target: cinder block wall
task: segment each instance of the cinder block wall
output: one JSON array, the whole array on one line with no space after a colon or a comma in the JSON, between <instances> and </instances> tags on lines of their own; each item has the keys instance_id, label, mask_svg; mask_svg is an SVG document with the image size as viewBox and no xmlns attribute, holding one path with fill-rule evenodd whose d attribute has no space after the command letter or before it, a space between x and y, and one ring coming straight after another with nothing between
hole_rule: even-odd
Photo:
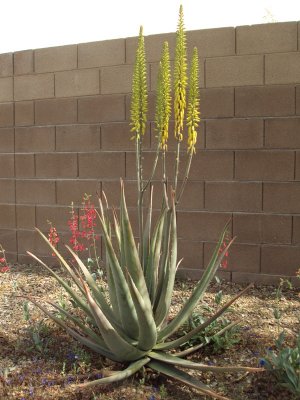
<instances>
[{"instance_id":1,"label":"cinder block wall","mask_svg":"<svg viewBox=\"0 0 300 400\"><path fill-rule=\"evenodd\" d=\"M192 31L188 32L189 54L194 46L198 47L201 60L201 130L189 183L178 213L180 255L184 257L183 266L185 273L193 277L199 276L209 258L214 243L227 220L231 218L231 234L237 237L230 256L229 265L223 276L234 281L274 282L281 275L293 276L300 265L300 56L299 48L300 31L298 22L283 23ZM25 250L31 250L42 256L49 254L47 247L38 239L34 226L47 230L47 219L52 221L59 231L66 231L70 201L79 206L83 192L92 193L105 189L111 202L117 205L119 176L127 181L127 194L130 207L134 207L135 179L134 150L129 127L131 79L137 39L129 38L51 48L24 51L0 55L0 239L11 261L30 262ZM146 43L149 71L149 90L154 93L159 60L163 42L168 39L173 59L175 34L146 36ZM155 143L153 93L150 97L148 135L145 141L145 165L150 165ZM172 153L168 168L172 171ZM158 198L155 207L160 205Z\"/></svg>"}]
</instances>

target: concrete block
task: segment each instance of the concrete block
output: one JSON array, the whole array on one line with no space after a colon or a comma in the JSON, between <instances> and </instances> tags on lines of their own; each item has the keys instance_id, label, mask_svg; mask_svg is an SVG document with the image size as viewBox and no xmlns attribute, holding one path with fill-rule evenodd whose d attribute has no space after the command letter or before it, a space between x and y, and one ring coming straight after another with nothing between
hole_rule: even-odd
<instances>
[{"instance_id":1,"label":"concrete block","mask_svg":"<svg viewBox=\"0 0 300 400\"><path fill-rule=\"evenodd\" d=\"M263 145L263 133L264 127L263 120L257 119L221 119L217 120L206 120L206 148L211 149L252 149L261 148Z\"/></svg>"},{"instance_id":2,"label":"concrete block","mask_svg":"<svg viewBox=\"0 0 300 400\"><path fill-rule=\"evenodd\" d=\"M299 200L300 196L300 182L291 182L287 183L273 182L267 182L263 184L263 210L266 212L272 212L286 214L300 213L300 204Z\"/></svg>"},{"instance_id":3,"label":"concrete block","mask_svg":"<svg viewBox=\"0 0 300 400\"><path fill-rule=\"evenodd\" d=\"M255 182L205 182L205 209L212 211L237 211L254 212L261 211L262 207L262 184Z\"/></svg>"},{"instance_id":4,"label":"concrete block","mask_svg":"<svg viewBox=\"0 0 300 400\"><path fill-rule=\"evenodd\" d=\"M116 39L112 40L107 40L98 42L79 44L78 47L78 68L88 68L104 66L113 65L123 64L125 61L125 39Z\"/></svg>"},{"instance_id":5,"label":"concrete block","mask_svg":"<svg viewBox=\"0 0 300 400\"><path fill-rule=\"evenodd\" d=\"M36 176L40 178L66 178L77 177L78 170L77 163L77 154L71 153L43 153L35 155L36 171Z\"/></svg>"},{"instance_id":6,"label":"concrete block","mask_svg":"<svg viewBox=\"0 0 300 400\"><path fill-rule=\"evenodd\" d=\"M15 205L9 204L0 204L0 213L1 225L1 229L12 229L16 228L16 216Z\"/></svg>"},{"instance_id":7,"label":"concrete block","mask_svg":"<svg viewBox=\"0 0 300 400\"><path fill-rule=\"evenodd\" d=\"M120 95L106 95L104 96L90 97L78 99L78 121L81 123L109 122L111 121L115 122L124 121L125 119L125 103L124 96Z\"/></svg>"},{"instance_id":8,"label":"concrete block","mask_svg":"<svg viewBox=\"0 0 300 400\"><path fill-rule=\"evenodd\" d=\"M26 75L18 76L14 76L14 99L18 101L19 100L30 100L35 99L50 98L54 96L54 75L49 73L49 74Z\"/></svg>"},{"instance_id":9,"label":"concrete block","mask_svg":"<svg viewBox=\"0 0 300 400\"><path fill-rule=\"evenodd\" d=\"M60 234L63 230L64 232L69 231L68 222L70 218L70 211L69 207L65 206L44 206L36 205L36 225L40 230L44 231L49 232L50 224L46 221L50 221Z\"/></svg>"},{"instance_id":10,"label":"concrete block","mask_svg":"<svg viewBox=\"0 0 300 400\"><path fill-rule=\"evenodd\" d=\"M72 98L68 99L59 99L41 100L35 102L35 123L43 125L46 124L64 124L73 123L77 122L77 100Z\"/></svg>"},{"instance_id":11,"label":"concrete block","mask_svg":"<svg viewBox=\"0 0 300 400\"><path fill-rule=\"evenodd\" d=\"M295 215L292 217L293 221L292 238L292 243L298 245L300 244L300 217L299 215Z\"/></svg>"},{"instance_id":12,"label":"concrete block","mask_svg":"<svg viewBox=\"0 0 300 400\"><path fill-rule=\"evenodd\" d=\"M15 203L15 181L12 179L1 179L0 182L1 191L0 192L0 203Z\"/></svg>"},{"instance_id":13,"label":"concrete block","mask_svg":"<svg viewBox=\"0 0 300 400\"><path fill-rule=\"evenodd\" d=\"M296 114L299 115L300 115L300 86L296 86Z\"/></svg>"},{"instance_id":14,"label":"concrete block","mask_svg":"<svg viewBox=\"0 0 300 400\"><path fill-rule=\"evenodd\" d=\"M290 116L295 114L295 90L293 86L283 86L271 86L249 87L241 87L235 89L235 115L239 117L268 116Z\"/></svg>"},{"instance_id":15,"label":"concrete block","mask_svg":"<svg viewBox=\"0 0 300 400\"><path fill-rule=\"evenodd\" d=\"M0 54L0 77L5 77L14 75L13 74L13 53L6 53L4 54Z\"/></svg>"},{"instance_id":16,"label":"concrete block","mask_svg":"<svg viewBox=\"0 0 300 400\"><path fill-rule=\"evenodd\" d=\"M0 127L6 127L13 126L14 124L14 104L12 103L1 103L0 106Z\"/></svg>"},{"instance_id":17,"label":"concrete block","mask_svg":"<svg viewBox=\"0 0 300 400\"><path fill-rule=\"evenodd\" d=\"M211 118L234 117L234 88L210 88L208 89L201 89L201 117L205 119L206 118Z\"/></svg>"},{"instance_id":18,"label":"concrete block","mask_svg":"<svg viewBox=\"0 0 300 400\"><path fill-rule=\"evenodd\" d=\"M31 50L27 50L23 51L19 51L14 53L14 74L17 75L32 74L34 71L34 58L33 51Z\"/></svg>"},{"instance_id":19,"label":"concrete block","mask_svg":"<svg viewBox=\"0 0 300 400\"><path fill-rule=\"evenodd\" d=\"M258 151L248 151L236 151L235 158L235 178L241 180L285 181L294 179L294 153L291 151L262 150Z\"/></svg>"},{"instance_id":20,"label":"concrete block","mask_svg":"<svg viewBox=\"0 0 300 400\"><path fill-rule=\"evenodd\" d=\"M19 102L15 102L15 125L18 126L25 126L34 125L34 102L32 101L23 101Z\"/></svg>"},{"instance_id":21,"label":"concrete block","mask_svg":"<svg viewBox=\"0 0 300 400\"><path fill-rule=\"evenodd\" d=\"M3 247L8 253L13 252L11 253L16 253L17 249L16 234L16 230L14 229L0 229L0 242Z\"/></svg>"},{"instance_id":22,"label":"concrete block","mask_svg":"<svg viewBox=\"0 0 300 400\"><path fill-rule=\"evenodd\" d=\"M130 65L120 65L118 66L105 67L101 69L101 94L116 94L127 93L131 92L132 88L132 78L134 66Z\"/></svg>"},{"instance_id":23,"label":"concrete block","mask_svg":"<svg viewBox=\"0 0 300 400\"><path fill-rule=\"evenodd\" d=\"M35 72L40 73L74 69L77 68L77 45L66 45L68 46L63 46L47 48L38 49L34 51L35 63Z\"/></svg>"},{"instance_id":24,"label":"concrete block","mask_svg":"<svg viewBox=\"0 0 300 400\"><path fill-rule=\"evenodd\" d=\"M16 205L16 220L17 228L20 229L32 229L36 226L35 217L35 206L27 205Z\"/></svg>"},{"instance_id":25,"label":"concrete block","mask_svg":"<svg viewBox=\"0 0 300 400\"><path fill-rule=\"evenodd\" d=\"M20 127L15 129L15 148L16 152L46 152L55 150L55 127L46 126L48 127Z\"/></svg>"},{"instance_id":26,"label":"concrete block","mask_svg":"<svg viewBox=\"0 0 300 400\"><path fill-rule=\"evenodd\" d=\"M300 83L300 53L296 52L291 53L286 53L272 54L266 55L265 62L265 84L289 84Z\"/></svg>"},{"instance_id":27,"label":"concrete block","mask_svg":"<svg viewBox=\"0 0 300 400\"><path fill-rule=\"evenodd\" d=\"M76 151L80 152L85 151L96 151L100 149L100 127L97 125L63 125L56 128L56 151Z\"/></svg>"},{"instance_id":28,"label":"concrete block","mask_svg":"<svg viewBox=\"0 0 300 400\"><path fill-rule=\"evenodd\" d=\"M184 258L179 268L187 269L186 268L197 270L205 268L203 257L204 259L204 254L203 243L201 242L182 240L178 240L178 259Z\"/></svg>"},{"instance_id":29,"label":"concrete block","mask_svg":"<svg viewBox=\"0 0 300 400\"><path fill-rule=\"evenodd\" d=\"M300 151L297 151L296 154L296 161L295 176L295 180L300 180Z\"/></svg>"},{"instance_id":30,"label":"concrete block","mask_svg":"<svg viewBox=\"0 0 300 400\"><path fill-rule=\"evenodd\" d=\"M300 118L276 118L272 119L265 119L265 147L272 148L283 148L291 149L300 148L300 134L299 136L300 128Z\"/></svg>"},{"instance_id":31,"label":"concrete block","mask_svg":"<svg viewBox=\"0 0 300 400\"><path fill-rule=\"evenodd\" d=\"M79 178L87 178L112 179L110 178L118 179L125 176L125 153L109 152L99 152L95 153L79 153Z\"/></svg>"},{"instance_id":32,"label":"concrete block","mask_svg":"<svg viewBox=\"0 0 300 400\"><path fill-rule=\"evenodd\" d=\"M4 78L0 78L0 102L5 102L13 100L13 78L11 77L6 77Z\"/></svg>"},{"instance_id":33,"label":"concrete block","mask_svg":"<svg viewBox=\"0 0 300 400\"><path fill-rule=\"evenodd\" d=\"M275 23L246 26L241 26L236 28L236 42L237 54L255 54L268 53L297 51L297 22L285 22L283 23Z\"/></svg>"},{"instance_id":34,"label":"concrete block","mask_svg":"<svg viewBox=\"0 0 300 400\"><path fill-rule=\"evenodd\" d=\"M12 154L0 154L0 178L7 178L14 177L14 155Z\"/></svg>"},{"instance_id":35,"label":"concrete block","mask_svg":"<svg viewBox=\"0 0 300 400\"><path fill-rule=\"evenodd\" d=\"M99 94L99 69L85 69L83 70L78 70L62 72L57 72L55 75L55 97L65 97L78 96Z\"/></svg>"},{"instance_id":36,"label":"concrete block","mask_svg":"<svg viewBox=\"0 0 300 400\"><path fill-rule=\"evenodd\" d=\"M55 182L50 180L40 180L34 179L36 180L25 179L27 180L16 180L16 203L21 204L49 204L47 205L55 204L56 200L55 191Z\"/></svg>"},{"instance_id":37,"label":"concrete block","mask_svg":"<svg viewBox=\"0 0 300 400\"><path fill-rule=\"evenodd\" d=\"M14 151L14 129L12 128L0 128L0 153L13 153Z\"/></svg>"},{"instance_id":38,"label":"concrete block","mask_svg":"<svg viewBox=\"0 0 300 400\"><path fill-rule=\"evenodd\" d=\"M261 272L265 274L280 275L290 276L294 276L299 268L300 248L295 246L280 246L262 245L261 262Z\"/></svg>"},{"instance_id":39,"label":"concrete block","mask_svg":"<svg viewBox=\"0 0 300 400\"><path fill-rule=\"evenodd\" d=\"M115 123L114 122L110 123L106 123L101 125L101 148L106 151L106 150L110 150L114 151L119 150L128 150L135 151L135 140L131 140L134 132L131 132L131 127L128 122L119 122ZM143 149L150 149L150 127L148 124L146 132L143 139Z\"/></svg>"},{"instance_id":40,"label":"concrete block","mask_svg":"<svg viewBox=\"0 0 300 400\"><path fill-rule=\"evenodd\" d=\"M15 154L15 173L16 177L21 178L33 178L35 175L35 163L34 154Z\"/></svg>"},{"instance_id":41,"label":"concrete block","mask_svg":"<svg viewBox=\"0 0 300 400\"><path fill-rule=\"evenodd\" d=\"M236 241L244 243L268 243L289 244L291 243L292 227L292 217L285 215L261 214L237 214L233 213L233 236L237 237Z\"/></svg>"},{"instance_id":42,"label":"concrete block","mask_svg":"<svg viewBox=\"0 0 300 400\"><path fill-rule=\"evenodd\" d=\"M248 56L238 56L226 57L208 58L205 63L206 83L206 87L215 87L236 86L259 85L263 84L264 68L263 56L250 55Z\"/></svg>"},{"instance_id":43,"label":"concrete block","mask_svg":"<svg viewBox=\"0 0 300 400\"><path fill-rule=\"evenodd\" d=\"M77 205L81 205L83 197L85 193L92 195L94 200L95 198L96 192L100 193L100 183L96 180L83 180L73 179L71 180L57 180L57 203L63 205L69 205L73 202L75 206Z\"/></svg>"}]
</instances>

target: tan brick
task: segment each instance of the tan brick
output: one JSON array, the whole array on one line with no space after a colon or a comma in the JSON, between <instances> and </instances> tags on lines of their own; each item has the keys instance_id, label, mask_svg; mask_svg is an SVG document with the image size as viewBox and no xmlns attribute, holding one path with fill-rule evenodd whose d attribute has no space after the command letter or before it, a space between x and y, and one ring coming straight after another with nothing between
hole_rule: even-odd
<instances>
[{"instance_id":1,"label":"tan brick","mask_svg":"<svg viewBox=\"0 0 300 400\"><path fill-rule=\"evenodd\" d=\"M281 52L296 51L297 49L297 22L285 22L283 23L274 23L257 25L247 26L241 26L236 28L236 38L237 54L248 54Z\"/></svg>"},{"instance_id":2,"label":"tan brick","mask_svg":"<svg viewBox=\"0 0 300 400\"><path fill-rule=\"evenodd\" d=\"M0 229L0 242L3 247L8 253L11 252L16 252L17 250L16 234L16 230L8 229Z\"/></svg>"},{"instance_id":3,"label":"tan brick","mask_svg":"<svg viewBox=\"0 0 300 400\"><path fill-rule=\"evenodd\" d=\"M232 272L232 282L241 283L253 283L257 285L273 285L278 286L279 283L283 276L281 275L273 275L257 273L237 272Z\"/></svg>"},{"instance_id":4,"label":"tan brick","mask_svg":"<svg viewBox=\"0 0 300 400\"><path fill-rule=\"evenodd\" d=\"M100 183L96 180L77 180L58 180L56 186L57 184L57 203L69 206L72 202L76 205L81 205L82 199L84 194L86 193L93 196L92 200L96 202L96 192L100 193Z\"/></svg>"},{"instance_id":5,"label":"tan brick","mask_svg":"<svg viewBox=\"0 0 300 400\"><path fill-rule=\"evenodd\" d=\"M50 221L54 227L59 231L57 232L65 231L69 231L68 222L70 218L70 210L68 206L61 207L57 206L36 206L36 225L40 230L45 231L49 231L49 223L46 221Z\"/></svg>"},{"instance_id":6,"label":"tan brick","mask_svg":"<svg viewBox=\"0 0 300 400\"><path fill-rule=\"evenodd\" d=\"M2 127L13 126L14 122L14 104L12 103L4 103L0 104L0 127Z\"/></svg>"},{"instance_id":7,"label":"tan brick","mask_svg":"<svg viewBox=\"0 0 300 400\"><path fill-rule=\"evenodd\" d=\"M228 258L227 257L228 265L225 271L235 271L255 273L260 271L260 247L257 245L240 244L234 243L230 248ZM216 246L216 243L204 243L204 262L206 266L209 261Z\"/></svg>"},{"instance_id":8,"label":"tan brick","mask_svg":"<svg viewBox=\"0 0 300 400\"><path fill-rule=\"evenodd\" d=\"M14 155L12 154L0 154L0 177L3 178L7 178L14 177Z\"/></svg>"},{"instance_id":9,"label":"tan brick","mask_svg":"<svg viewBox=\"0 0 300 400\"><path fill-rule=\"evenodd\" d=\"M266 274L292 276L294 276L299 268L300 247L291 246L272 246L265 245L262 246L261 263L261 272Z\"/></svg>"},{"instance_id":10,"label":"tan brick","mask_svg":"<svg viewBox=\"0 0 300 400\"><path fill-rule=\"evenodd\" d=\"M262 186L260 183L246 182L206 182L205 187L205 208L209 210L218 211L246 211L250 212L261 211L262 207Z\"/></svg>"},{"instance_id":11,"label":"tan brick","mask_svg":"<svg viewBox=\"0 0 300 400\"><path fill-rule=\"evenodd\" d=\"M266 212L291 213L300 213L300 204L299 200L300 196L300 182L280 183L270 183L264 183L263 188L263 210Z\"/></svg>"},{"instance_id":12,"label":"tan brick","mask_svg":"<svg viewBox=\"0 0 300 400\"><path fill-rule=\"evenodd\" d=\"M95 69L87 69L83 70L78 70L62 72L57 72L55 75L55 97L63 97L78 96L99 94L99 70Z\"/></svg>"},{"instance_id":13,"label":"tan brick","mask_svg":"<svg viewBox=\"0 0 300 400\"><path fill-rule=\"evenodd\" d=\"M286 84L291 83L300 82L300 53L294 52L296 53L286 53L274 54L266 55L265 62L265 84Z\"/></svg>"},{"instance_id":14,"label":"tan brick","mask_svg":"<svg viewBox=\"0 0 300 400\"><path fill-rule=\"evenodd\" d=\"M35 206L27 205L16 205L16 220L17 228L26 229L32 229L36 226L35 217Z\"/></svg>"},{"instance_id":15,"label":"tan brick","mask_svg":"<svg viewBox=\"0 0 300 400\"><path fill-rule=\"evenodd\" d=\"M16 152L34 152L55 151L55 127L21 127L15 129L15 148Z\"/></svg>"},{"instance_id":16,"label":"tan brick","mask_svg":"<svg viewBox=\"0 0 300 400\"><path fill-rule=\"evenodd\" d=\"M15 209L15 205L1 204L0 205L0 212L1 226L2 230L4 228L16 228L16 220Z\"/></svg>"},{"instance_id":17,"label":"tan brick","mask_svg":"<svg viewBox=\"0 0 300 400\"><path fill-rule=\"evenodd\" d=\"M132 84L133 66L131 65L123 65L119 66L106 67L101 69L101 94L114 94L127 93L131 92L132 88Z\"/></svg>"},{"instance_id":18,"label":"tan brick","mask_svg":"<svg viewBox=\"0 0 300 400\"><path fill-rule=\"evenodd\" d=\"M30 75L16 76L14 79L14 100L28 100L45 98L49 98L54 96L54 74L39 74L37 75Z\"/></svg>"},{"instance_id":19,"label":"tan brick","mask_svg":"<svg viewBox=\"0 0 300 400\"><path fill-rule=\"evenodd\" d=\"M296 162L295 177L296 180L299 180L300 176L300 151L297 151L296 154Z\"/></svg>"},{"instance_id":20,"label":"tan brick","mask_svg":"<svg viewBox=\"0 0 300 400\"><path fill-rule=\"evenodd\" d=\"M13 75L13 53L7 53L3 54L0 54L0 77L11 76Z\"/></svg>"},{"instance_id":21,"label":"tan brick","mask_svg":"<svg viewBox=\"0 0 300 400\"><path fill-rule=\"evenodd\" d=\"M5 102L13 100L13 78L11 77L7 77L5 78L0 78L0 102Z\"/></svg>"},{"instance_id":22,"label":"tan brick","mask_svg":"<svg viewBox=\"0 0 300 400\"><path fill-rule=\"evenodd\" d=\"M263 120L255 119L222 119L218 120L210 120L206 121L206 148L215 149L244 149L259 148L263 146Z\"/></svg>"},{"instance_id":23,"label":"tan brick","mask_svg":"<svg viewBox=\"0 0 300 400\"><path fill-rule=\"evenodd\" d=\"M32 101L24 101L20 102L16 102L15 105L15 125L18 126L24 126L33 125L34 123L34 102Z\"/></svg>"},{"instance_id":24,"label":"tan brick","mask_svg":"<svg viewBox=\"0 0 300 400\"><path fill-rule=\"evenodd\" d=\"M99 126L95 125L68 125L64 126L58 126L56 129L56 151L96 151L100 149L100 130Z\"/></svg>"},{"instance_id":25,"label":"tan brick","mask_svg":"<svg viewBox=\"0 0 300 400\"><path fill-rule=\"evenodd\" d=\"M259 116L286 116L295 114L295 89L291 86L271 86L265 87L253 87L235 88L235 108L236 116L242 117Z\"/></svg>"},{"instance_id":26,"label":"tan brick","mask_svg":"<svg viewBox=\"0 0 300 400\"><path fill-rule=\"evenodd\" d=\"M55 182L48 180L32 180L26 179L28 180L16 180L16 202L20 204L55 204Z\"/></svg>"},{"instance_id":27,"label":"tan brick","mask_svg":"<svg viewBox=\"0 0 300 400\"><path fill-rule=\"evenodd\" d=\"M124 153L102 152L103 153L97 152L99 153L83 153L79 154L79 177L84 178L91 178L108 179L113 178L117 179L125 175L125 157Z\"/></svg>"},{"instance_id":28,"label":"tan brick","mask_svg":"<svg viewBox=\"0 0 300 400\"><path fill-rule=\"evenodd\" d=\"M24 254L28 251L38 256L45 255L51 255L51 249L38 233L38 232L30 230L23 230L19 229L17 232L18 252L20 254ZM22 260L27 260L27 262L35 263L31 257L29 258L22 258Z\"/></svg>"},{"instance_id":29,"label":"tan brick","mask_svg":"<svg viewBox=\"0 0 300 400\"><path fill-rule=\"evenodd\" d=\"M0 151L2 153L10 153L14 152L14 129L12 128L0 128L0 144L1 142Z\"/></svg>"},{"instance_id":30,"label":"tan brick","mask_svg":"<svg viewBox=\"0 0 300 400\"><path fill-rule=\"evenodd\" d=\"M265 119L265 147L276 148L288 148L292 149L296 148L300 148L300 135L298 134L300 130L300 118L277 118L273 119Z\"/></svg>"},{"instance_id":31,"label":"tan brick","mask_svg":"<svg viewBox=\"0 0 300 400\"><path fill-rule=\"evenodd\" d=\"M131 139L133 135L129 122L120 122L115 123L101 124L101 148L104 150L135 150L135 141ZM143 140L143 149L150 149L150 127L148 124Z\"/></svg>"},{"instance_id":32,"label":"tan brick","mask_svg":"<svg viewBox=\"0 0 300 400\"><path fill-rule=\"evenodd\" d=\"M114 122L125 121L125 101L123 96L119 95L115 95L109 96L103 96L83 98L78 100L78 119L80 123L108 122L112 121Z\"/></svg>"},{"instance_id":33,"label":"tan brick","mask_svg":"<svg viewBox=\"0 0 300 400\"><path fill-rule=\"evenodd\" d=\"M77 177L77 155L73 153L45 153L41 154L35 154L36 172L36 176L42 178L48 178L52 177L56 178L64 178Z\"/></svg>"},{"instance_id":34,"label":"tan brick","mask_svg":"<svg viewBox=\"0 0 300 400\"><path fill-rule=\"evenodd\" d=\"M14 180L6 179L0 179L0 189L1 187L0 194L0 203L15 203L15 182Z\"/></svg>"},{"instance_id":35,"label":"tan brick","mask_svg":"<svg viewBox=\"0 0 300 400\"><path fill-rule=\"evenodd\" d=\"M75 123L77 120L77 103L76 99L52 99L48 100L41 100L35 102L35 124L58 124Z\"/></svg>"},{"instance_id":36,"label":"tan brick","mask_svg":"<svg viewBox=\"0 0 300 400\"><path fill-rule=\"evenodd\" d=\"M116 39L114 40L108 40L97 42L81 44L78 45L78 68L88 68L102 66L123 64L125 61L125 39Z\"/></svg>"},{"instance_id":37,"label":"tan brick","mask_svg":"<svg viewBox=\"0 0 300 400\"><path fill-rule=\"evenodd\" d=\"M289 244L291 243L292 225L292 217L283 215L243 214L233 214L233 236L237 237L236 241L244 243L272 243Z\"/></svg>"},{"instance_id":38,"label":"tan brick","mask_svg":"<svg viewBox=\"0 0 300 400\"><path fill-rule=\"evenodd\" d=\"M155 158L155 152L151 152L145 151L143 154L143 169L144 179L149 179L152 172L154 162ZM136 156L134 152L126 152L126 177L130 179L136 179L136 171L135 160ZM173 180L175 155L172 153L168 153L166 159L166 175L170 178L168 179ZM162 163L159 158L157 165L156 171L154 175L154 180L161 180Z\"/></svg>"},{"instance_id":39,"label":"tan brick","mask_svg":"<svg viewBox=\"0 0 300 400\"><path fill-rule=\"evenodd\" d=\"M231 215L232 214L222 213L198 212L185 212L181 211L183 212L178 212L178 237L185 240L202 241L210 241L219 239L219 236L225 225L228 221Z\"/></svg>"},{"instance_id":40,"label":"tan brick","mask_svg":"<svg viewBox=\"0 0 300 400\"><path fill-rule=\"evenodd\" d=\"M118 208L120 207L120 199L121 195L120 186L120 181L102 181L102 190L104 191L108 201L109 206L112 206ZM125 181L124 184L126 203L128 207L136 207L137 203L137 181ZM144 197L144 203L147 207L149 201L148 190Z\"/></svg>"},{"instance_id":41,"label":"tan brick","mask_svg":"<svg viewBox=\"0 0 300 400\"><path fill-rule=\"evenodd\" d=\"M249 85L258 85L263 84L264 67L263 60L263 56L249 55L251 56L241 56L209 58L207 59L205 64L206 78L206 87L242 86Z\"/></svg>"},{"instance_id":42,"label":"tan brick","mask_svg":"<svg viewBox=\"0 0 300 400\"><path fill-rule=\"evenodd\" d=\"M296 89L296 114L299 115L300 115L300 86L297 86Z\"/></svg>"},{"instance_id":43,"label":"tan brick","mask_svg":"<svg viewBox=\"0 0 300 400\"><path fill-rule=\"evenodd\" d=\"M180 280L191 280L198 281L202 277L205 270L198 269L180 268L180 265L179 268L176 273L176 278ZM222 280L226 282L231 282L231 273L230 271L220 270L220 269L216 272L215 276Z\"/></svg>"},{"instance_id":44,"label":"tan brick","mask_svg":"<svg viewBox=\"0 0 300 400\"><path fill-rule=\"evenodd\" d=\"M180 263L180 268L184 268L195 269L199 270L204 268L203 257L203 242L188 241L184 240L178 240L178 259L184 258L181 264Z\"/></svg>"},{"instance_id":45,"label":"tan brick","mask_svg":"<svg viewBox=\"0 0 300 400\"><path fill-rule=\"evenodd\" d=\"M231 180L233 177L233 151L208 151L203 151L194 157L190 171L189 180ZM182 180L184 175L184 167L188 157L184 156L181 161L181 170L179 176Z\"/></svg>"},{"instance_id":46,"label":"tan brick","mask_svg":"<svg viewBox=\"0 0 300 400\"><path fill-rule=\"evenodd\" d=\"M73 69L77 68L77 45L66 45L68 46L63 46L48 48L39 49L34 51L35 63L35 72L41 73L42 72L49 72L65 70Z\"/></svg>"},{"instance_id":47,"label":"tan brick","mask_svg":"<svg viewBox=\"0 0 300 400\"><path fill-rule=\"evenodd\" d=\"M34 58L32 50L26 50L24 51L19 51L15 53L14 54L14 74L17 75L31 74L34 72L33 67L34 66L33 59Z\"/></svg>"},{"instance_id":48,"label":"tan brick","mask_svg":"<svg viewBox=\"0 0 300 400\"><path fill-rule=\"evenodd\" d=\"M294 153L290 151L263 150L259 151L248 151L236 151L235 158L235 178L243 180L272 180L281 181L294 179Z\"/></svg>"},{"instance_id":49,"label":"tan brick","mask_svg":"<svg viewBox=\"0 0 300 400\"><path fill-rule=\"evenodd\" d=\"M201 106L200 106L202 118L214 118L229 117L233 117L234 113L234 88L211 88L209 89L202 89L201 92Z\"/></svg>"}]
</instances>

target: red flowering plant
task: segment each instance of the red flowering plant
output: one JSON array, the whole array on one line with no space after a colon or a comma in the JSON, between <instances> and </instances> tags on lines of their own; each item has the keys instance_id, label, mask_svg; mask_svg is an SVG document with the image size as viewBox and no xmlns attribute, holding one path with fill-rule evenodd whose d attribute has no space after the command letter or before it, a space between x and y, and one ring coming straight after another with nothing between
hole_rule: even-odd
<instances>
[{"instance_id":1,"label":"red flowering plant","mask_svg":"<svg viewBox=\"0 0 300 400\"><path fill-rule=\"evenodd\" d=\"M9 271L10 269L10 268L7 263L5 252L5 251L1 244L0 247L0 273L4 273Z\"/></svg>"},{"instance_id":2,"label":"red flowering plant","mask_svg":"<svg viewBox=\"0 0 300 400\"><path fill-rule=\"evenodd\" d=\"M47 220L47 222L50 226L48 235L48 239L51 245L52 244L57 250L57 246L60 240L59 236L56 229L53 225L51 221ZM55 255L55 254L53 251L52 254L53 258Z\"/></svg>"},{"instance_id":3,"label":"red flowering plant","mask_svg":"<svg viewBox=\"0 0 300 400\"><path fill-rule=\"evenodd\" d=\"M229 252L227 246L228 248L228 244L231 240L229 236L228 231L225 236L221 246L219 250L219 254L220 254L225 250L224 256L220 264L220 267L223 269L227 269L228 267L228 262Z\"/></svg>"}]
</instances>

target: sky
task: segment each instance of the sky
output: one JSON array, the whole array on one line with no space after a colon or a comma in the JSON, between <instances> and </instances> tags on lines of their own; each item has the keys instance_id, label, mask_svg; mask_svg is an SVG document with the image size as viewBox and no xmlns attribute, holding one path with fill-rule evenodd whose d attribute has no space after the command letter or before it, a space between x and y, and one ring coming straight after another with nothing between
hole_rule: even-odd
<instances>
[{"instance_id":1,"label":"sky","mask_svg":"<svg viewBox=\"0 0 300 400\"><path fill-rule=\"evenodd\" d=\"M144 35L169 32L174 32L176 28L179 5L183 4L185 26L187 30L256 24L270 22L293 21L300 20L300 0L169 0L12 0L6 1L2 0L1 9L0 40L0 53L54 46L134 36L138 34L139 26L144 25Z\"/></svg>"}]
</instances>

